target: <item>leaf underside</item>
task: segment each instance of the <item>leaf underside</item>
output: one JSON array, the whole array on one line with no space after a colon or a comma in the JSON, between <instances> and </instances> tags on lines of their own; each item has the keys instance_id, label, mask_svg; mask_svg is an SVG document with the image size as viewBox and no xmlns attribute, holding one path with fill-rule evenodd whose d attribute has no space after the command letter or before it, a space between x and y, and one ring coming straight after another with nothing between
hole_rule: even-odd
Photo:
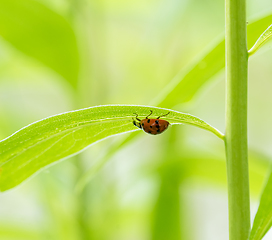
<instances>
[{"instance_id":1,"label":"leaf underside","mask_svg":"<svg viewBox=\"0 0 272 240\"><path fill-rule=\"evenodd\" d=\"M178 112L171 110L146 106L128 105L107 105L88 108L69 112L57 115L38 121L23 128L4 140L0 142L0 167L1 171L0 178L0 190L3 191L11 188L17 185L34 173L40 169L61 159L68 157L81 151L85 148L98 141L117 134L139 130L133 125L132 120L136 112L140 118L144 118L149 114L151 109L153 112L153 118L163 115L170 112L164 119L168 121L172 124L179 124L184 123L197 126L212 132L222 139L223 135L219 131L200 119L191 115Z\"/></svg>"}]
</instances>

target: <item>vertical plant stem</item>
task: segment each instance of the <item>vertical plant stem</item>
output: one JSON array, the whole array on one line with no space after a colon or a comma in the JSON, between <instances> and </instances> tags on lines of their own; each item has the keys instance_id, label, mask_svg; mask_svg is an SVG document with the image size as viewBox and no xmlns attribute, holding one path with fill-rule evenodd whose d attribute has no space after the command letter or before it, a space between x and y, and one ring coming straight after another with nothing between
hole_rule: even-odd
<instances>
[{"instance_id":1,"label":"vertical plant stem","mask_svg":"<svg viewBox=\"0 0 272 240\"><path fill-rule=\"evenodd\" d=\"M227 164L228 190L229 212L229 240L244 240L248 239L250 228L250 208L249 189L247 145L247 73L248 57L246 39L246 7L245 0L226 0L226 88L226 95L227 99L226 106L226 131L225 140Z\"/></svg>"}]
</instances>

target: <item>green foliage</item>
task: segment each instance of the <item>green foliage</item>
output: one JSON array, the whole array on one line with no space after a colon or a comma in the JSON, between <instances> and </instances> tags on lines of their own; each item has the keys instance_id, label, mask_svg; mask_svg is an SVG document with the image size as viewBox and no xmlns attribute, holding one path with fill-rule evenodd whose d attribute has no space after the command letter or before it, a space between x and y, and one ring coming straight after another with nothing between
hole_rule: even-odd
<instances>
[{"instance_id":1,"label":"green foliage","mask_svg":"<svg viewBox=\"0 0 272 240\"><path fill-rule=\"evenodd\" d=\"M180 71L156 99L153 103L157 104L163 107L170 106L174 106L181 103L187 102L193 99L197 92L218 73L225 67L225 40L221 40L221 41L213 43L206 52L199 57L192 63ZM268 25L272 22L272 13L270 15L263 17L249 23L248 26L247 39L249 46L258 38L260 34L260 30L264 29Z\"/></svg>"},{"instance_id":2,"label":"green foliage","mask_svg":"<svg viewBox=\"0 0 272 240\"><path fill-rule=\"evenodd\" d=\"M205 84L212 79L212 77L224 68L225 57L224 59L225 40L219 42L221 43L213 45L209 51L202 56L189 66L179 72L168 86L164 89L160 98L165 98L157 105L162 106L173 106L178 104L176 103L182 103L190 101L201 88ZM158 98L158 103L160 100Z\"/></svg>"},{"instance_id":3,"label":"green foliage","mask_svg":"<svg viewBox=\"0 0 272 240\"><path fill-rule=\"evenodd\" d=\"M214 76L222 70L225 66L225 40L222 40L218 43L213 43L206 52L197 58L194 62L190 64L186 67L181 70L160 93L151 103L160 106L173 106L177 104L177 102L182 103L188 102L193 99L200 89L206 84L212 80ZM252 43L259 35L260 29L264 29L264 27L272 21L272 14L252 21L248 25L248 30L247 39L249 44L252 45ZM86 173L84 175L78 185L78 189L82 189L82 188L88 181L97 171L97 169L100 169L103 164L99 164L99 167L92 168ZM117 146L116 144L111 151L112 152L118 151L120 146L118 142ZM135 135L124 141L126 144L134 139ZM105 163L107 159L103 162ZM221 172L219 175L223 173Z\"/></svg>"},{"instance_id":4,"label":"green foliage","mask_svg":"<svg viewBox=\"0 0 272 240\"><path fill-rule=\"evenodd\" d=\"M0 187L1 191L9 189L17 185L41 168L56 161L72 155L82 150L91 144L107 137L126 132L137 130L137 128L133 125L132 120L136 112L139 116L139 118L143 118L149 114L151 109L153 112L153 116L159 116L171 112L164 119L168 120L171 124L181 124L183 123L193 125L204 129L210 131L222 139L223 135L219 131L200 119L191 115L178 112L167 109L163 109L146 106L126 105L110 105L95 107L69 112L50 117L31 124L0 142L0 158L1 164Z\"/></svg>"},{"instance_id":5,"label":"green foliage","mask_svg":"<svg viewBox=\"0 0 272 240\"><path fill-rule=\"evenodd\" d=\"M11 239L30 240L44 240L49 237L47 233L41 229L36 230L32 229L21 228L15 225L12 225L10 226L6 224L0 224L0 235L2 239Z\"/></svg>"},{"instance_id":6,"label":"green foliage","mask_svg":"<svg viewBox=\"0 0 272 240\"><path fill-rule=\"evenodd\" d=\"M36 59L62 76L74 87L77 85L77 81L79 68L79 57L75 35L71 26L65 18L35 0L0 0L0 35L6 40L23 53Z\"/></svg>"},{"instance_id":7,"label":"green foliage","mask_svg":"<svg viewBox=\"0 0 272 240\"><path fill-rule=\"evenodd\" d=\"M256 51L268 41L272 35L272 23L261 35L257 40L253 47L248 51L249 56L253 55Z\"/></svg>"},{"instance_id":8,"label":"green foliage","mask_svg":"<svg viewBox=\"0 0 272 240\"><path fill-rule=\"evenodd\" d=\"M250 235L250 240L258 240L262 239L269 229L271 228L272 224L272 172L271 172L262 194L260 201L260 204L256 215L254 221L252 229Z\"/></svg>"},{"instance_id":9,"label":"green foliage","mask_svg":"<svg viewBox=\"0 0 272 240\"><path fill-rule=\"evenodd\" d=\"M194 231L188 223L194 215L191 208L186 209L187 191L194 190L191 180L199 186L226 187L226 166L222 146L207 141L210 151L205 145L202 150L197 144L202 141L201 137L187 141L187 132L180 134L185 126L175 126L160 137L150 136L148 152L139 156L134 163L131 154L132 145L127 153L128 144L141 135L146 142L143 133L131 123L135 112L143 119L152 109L154 117L171 112L166 118L172 125L183 123L196 126L214 133L221 139L226 138L218 130L196 117L171 110L139 105L106 105L68 112L47 118L29 125L0 142L0 191L11 189L41 169L78 153L94 143L114 135L131 132L130 136L118 142L113 138L112 145L105 141L96 145L76 158L61 162L23 186L1 196L11 196L10 204L0 204L3 223L8 215L12 220L24 212L19 210L13 219L12 211L2 215L3 209L12 208L18 194L29 203L41 204L42 213L38 212L40 221L28 228L16 223L0 225L0 239L31 239L130 239L128 232L137 233L136 239L172 239L191 239ZM26 86L24 94L29 96L29 103L18 113L21 104L17 104L17 88L4 76L6 63L10 69L17 66L13 56L7 60L0 55L0 82L5 84L3 92L10 88L8 101L0 101L0 136L7 136L3 129L9 134L25 124L28 118L37 119L53 114L77 107L116 102L135 103L152 99L150 105L170 107L193 100L204 85L211 82L225 68L225 42L222 37L211 43L204 53L197 54L214 36L223 31L223 23L212 22L216 14L209 16L212 12L221 14L221 3L213 1L163 1L158 4L151 1L134 2L132 7L128 1L107 2L93 1L0 0L0 36L9 43L7 50L9 58L9 47L13 47L64 77L74 87L78 86L78 68L83 69L77 96L71 95L67 92L60 96L61 107L69 105L65 110L54 111L48 102L48 88L42 89L48 109L43 109L33 96L39 92ZM253 21L248 20L248 46L257 45L256 51L265 42L269 33L265 29L272 23L272 14ZM271 212L269 190L267 185L250 235L260 237L269 229ZM256 196L259 192L268 164L262 155L251 157L249 167L251 193ZM153 185L143 199L137 191L139 183L151 180ZM79 67L79 55L75 34L71 26L75 27L83 60ZM127 178L123 178L123 170L128 162L133 169ZM34 69L36 84L43 74ZM201 114L208 117L211 112L220 119L218 112L212 110ZM212 23L202 30L202 22L210 19ZM73 15L70 23L60 13ZM198 111L205 103L187 111ZM54 89L55 80L54 75L49 82ZM119 156L125 152L130 161ZM110 165L109 169L102 167L106 161ZM133 96L127 90L135 87ZM20 81L26 79L16 72ZM218 24L219 28L213 33L213 27ZM20 70L26 67L20 61ZM153 209L150 221L149 209ZM31 104L37 105L34 111ZM157 194L151 195L155 188ZM148 171L147 177L142 175ZM144 209L147 201L148 209ZM62 99L63 95L69 99ZM173 80L167 83L174 76Z\"/></svg>"}]
</instances>

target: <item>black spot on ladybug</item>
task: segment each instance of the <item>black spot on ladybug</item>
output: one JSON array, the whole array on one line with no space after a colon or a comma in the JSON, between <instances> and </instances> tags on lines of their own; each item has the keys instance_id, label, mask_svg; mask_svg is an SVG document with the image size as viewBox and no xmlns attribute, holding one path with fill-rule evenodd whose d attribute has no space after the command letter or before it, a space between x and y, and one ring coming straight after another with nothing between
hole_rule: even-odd
<instances>
[{"instance_id":1,"label":"black spot on ladybug","mask_svg":"<svg viewBox=\"0 0 272 240\"><path fill-rule=\"evenodd\" d=\"M152 126L149 127L152 128Z\"/></svg>"},{"instance_id":2,"label":"black spot on ladybug","mask_svg":"<svg viewBox=\"0 0 272 240\"><path fill-rule=\"evenodd\" d=\"M144 123L142 123L142 126L144 126Z\"/></svg>"},{"instance_id":3,"label":"black spot on ladybug","mask_svg":"<svg viewBox=\"0 0 272 240\"><path fill-rule=\"evenodd\" d=\"M147 123L150 123L150 119L149 120L148 118Z\"/></svg>"},{"instance_id":4,"label":"black spot on ladybug","mask_svg":"<svg viewBox=\"0 0 272 240\"><path fill-rule=\"evenodd\" d=\"M157 129L157 133L160 133L160 129Z\"/></svg>"},{"instance_id":5,"label":"black spot on ladybug","mask_svg":"<svg viewBox=\"0 0 272 240\"><path fill-rule=\"evenodd\" d=\"M160 126L158 125L156 125L156 128L160 128Z\"/></svg>"},{"instance_id":6,"label":"black spot on ladybug","mask_svg":"<svg viewBox=\"0 0 272 240\"><path fill-rule=\"evenodd\" d=\"M156 120L155 123L158 124L159 124L159 120Z\"/></svg>"},{"instance_id":7,"label":"black spot on ladybug","mask_svg":"<svg viewBox=\"0 0 272 240\"><path fill-rule=\"evenodd\" d=\"M148 131L148 133L151 133L151 131Z\"/></svg>"}]
</instances>

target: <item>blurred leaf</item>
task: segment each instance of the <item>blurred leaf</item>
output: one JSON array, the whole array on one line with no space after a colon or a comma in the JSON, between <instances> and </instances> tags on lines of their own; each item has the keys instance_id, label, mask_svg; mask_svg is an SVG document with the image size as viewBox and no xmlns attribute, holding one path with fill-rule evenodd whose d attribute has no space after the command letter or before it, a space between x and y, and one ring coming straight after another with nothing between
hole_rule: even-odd
<instances>
[{"instance_id":1,"label":"blurred leaf","mask_svg":"<svg viewBox=\"0 0 272 240\"><path fill-rule=\"evenodd\" d=\"M215 159L212 157L208 158L205 153L202 153L203 157L188 157L187 160L188 163L189 175L195 179L200 179L201 183L207 182L208 183L227 187L226 166L225 159L221 158ZM261 188L265 179L265 175L267 171L269 164L269 160L265 161L257 157L249 157L249 165L250 187L250 191L253 196L257 196L260 194Z\"/></svg>"},{"instance_id":2,"label":"blurred leaf","mask_svg":"<svg viewBox=\"0 0 272 240\"><path fill-rule=\"evenodd\" d=\"M7 240L44 240L49 238L49 233L42 229L28 229L25 227L19 225L11 224L10 225L6 223L1 223L0 226L0 239Z\"/></svg>"},{"instance_id":3,"label":"blurred leaf","mask_svg":"<svg viewBox=\"0 0 272 240\"><path fill-rule=\"evenodd\" d=\"M221 40L221 41L213 44L207 51L186 67L181 70L174 78L164 89L152 103L152 105L165 106L173 106L190 101L195 95L199 89L200 89L218 73L225 67L225 40ZM264 30L267 26L271 24L272 20L272 14L252 22L248 26L248 31L247 35L248 39L248 45L251 45L251 43L256 41L256 40Z\"/></svg>"},{"instance_id":4,"label":"blurred leaf","mask_svg":"<svg viewBox=\"0 0 272 240\"><path fill-rule=\"evenodd\" d=\"M253 55L259 48L267 42L272 35L272 23L261 35L257 40L253 47L248 51L249 56Z\"/></svg>"},{"instance_id":5,"label":"blurred leaf","mask_svg":"<svg viewBox=\"0 0 272 240\"><path fill-rule=\"evenodd\" d=\"M54 162L72 155L82 150L93 143L108 137L122 133L138 130L132 123L132 118L135 117L134 113L138 113L139 117L145 118L153 109L153 116L159 116L171 112L164 119L168 120L171 124L179 124L184 123L192 125L208 130L223 139L223 135L219 131L200 119L191 115L182 113L176 111L146 106L130 105L107 105L94 107L68 112L43 119L25 127L0 142L0 167L1 171L0 178L0 190L4 191L17 185L41 168L46 166Z\"/></svg>"},{"instance_id":6,"label":"blurred leaf","mask_svg":"<svg viewBox=\"0 0 272 240\"><path fill-rule=\"evenodd\" d=\"M76 86L79 69L79 57L75 35L71 25L62 16L51 10L42 4L34 0L0 0L0 35L16 48L25 54L36 59L48 67L52 69L64 77L68 82L74 86Z\"/></svg>"},{"instance_id":7,"label":"blurred leaf","mask_svg":"<svg viewBox=\"0 0 272 240\"><path fill-rule=\"evenodd\" d=\"M250 240L259 240L263 238L263 237L271 227L272 225L272 172L271 172L261 197L260 204L256 215L254 221L252 229L250 235Z\"/></svg>"},{"instance_id":8,"label":"blurred leaf","mask_svg":"<svg viewBox=\"0 0 272 240\"><path fill-rule=\"evenodd\" d=\"M159 172L160 182L158 197L154 206L153 221L152 239L157 240L175 240L182 239L181 234L181 211L182 208L181 203L182 200L181 195L181 183L184 178L186 168L181 168L181 164L176 162L171 159L167 158L167 164L163 165Z\"/></svg>"},{"instance_id":9,"label":"blurred leaf","mask_svg":"<svg viewBox=\"0 0 272 240\"><path fill-rule=\"evenodd\" d=\"M211 49L207 54L198 58L195 62L188 66L182 69L166 87L158 97L155 101L156 103L160 102L157 106L173 106L190 101L194 96L199 89L207 82L217 73L224 68L224 57L225 41L222 41ZM161 101L159 100L164 99Z\"/></svg>"},{"instance_id":10,"label":"blurred leaf","mask_svg":"<svg viewBox=\"0 0 272 240\"><path fill-rule=\"evenodd\" d=\"M167 164L170 159L175 158L176 168L180 171L179 176L184 175L184 170L187 174L186 179L191 178L189 179L199 180L197 185L206 184L222 187L227 187L226 164L225 157L221 156L215 157L214 154L211 154L205 151L196 151L188 146L182 148L182 153L180 156L172 154L173 150L167 152L168 156L164 158L167 158ZM259 153L255 151L249 150L249 168L250 186L250 190L251 194L255 197L260 195L261 189L263 185L265 180L265 176L269 168L270 162L270 158ZM213 146L213 148L218 148L218 146ZM169 156L170 152L173 157ZM158 156L155 157L158 159Z\"/></svg>"},{"instance_id":11,"label":"blurred leaf","mask_svg":"<svg viewBox=\"0 0 272 240\"><path fill-rule=\"evenodd\" d=\"M136 132L129 132L131 133L125 135L121 140L117 141L116 141L105 151L103 156L100 156L100 159L92 166L81 175L75 187L75 192L79 194L92 179L104 166L113 155L119 150L123 147L125 146L133 140L140 136L140 132L138 131Z\"/></svg>"}]
</instances>

